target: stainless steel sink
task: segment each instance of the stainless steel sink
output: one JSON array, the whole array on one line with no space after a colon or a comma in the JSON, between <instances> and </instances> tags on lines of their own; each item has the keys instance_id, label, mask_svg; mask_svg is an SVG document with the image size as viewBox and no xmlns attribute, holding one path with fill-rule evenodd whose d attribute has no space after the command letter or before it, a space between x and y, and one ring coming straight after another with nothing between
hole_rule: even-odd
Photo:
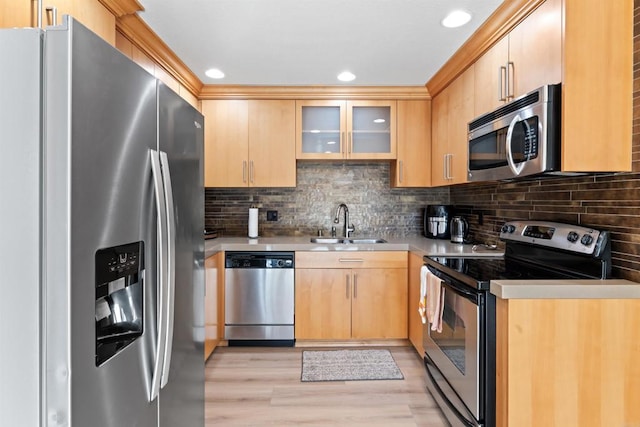
<instances>
[{"instance_id":1,"label":"stainless steel sink","mask_svg":"<svg viewBox=\"0 0 640 427\"><path fill-rule=\"evenodd\" d=\"M310 238L311 243L328 244L368 244L387 243L387 241L383 239L377 238L358 238L354 239L352 238L348 239L340 238L333 238L315 237Z\"/></svg>"},{"instance_id":2,"label":"stainless steel sink","mask_svg":"<svg viewBox=\"0 0 640 427\"><path fill-rule=\"evenodd\" d=\"M317 237L313 237L310 239L311 243L330 244L336 244L343 243L345 239L337 238L331 238Z\"/></svg>"},{"instance_id":3,"label":"stainless steel sink","mask_svg":"<svg viewBox=\"0 0 640 427\"><path fill-rule=\"evenodd\" d=\"M359 239L347 239L343 240L343 243L358 244L370 244L387 243L387 241L383 239L375 238L363 238Z\"/></svg>"}]
</instances>

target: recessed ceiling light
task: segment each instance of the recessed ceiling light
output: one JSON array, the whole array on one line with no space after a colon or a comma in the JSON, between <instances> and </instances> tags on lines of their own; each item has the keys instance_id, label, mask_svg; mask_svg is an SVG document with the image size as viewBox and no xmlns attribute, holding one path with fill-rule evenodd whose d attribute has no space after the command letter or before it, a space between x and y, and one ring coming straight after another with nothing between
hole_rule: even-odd
<instances>
[{"instance_id":1,"label":"recessed ceiling light","mask_svg":"<svg viewBox=\"0 0 640 427\"><path fill-rule=\"evenodd\" d=\"M205 70L205 75L211 78L216 79L221 79L225 77L225 75L222 71L218 69L213 68L206 71Z\"/></svg>"},{"instance_id":2,"label":"recessed ceiling light","mask_svg":"<svg viewBox=\"0 0 640 427\"><path fill-rule=\"evenodd\" d=\"M379 119L374 119L373 122L376 123L385 123L386 120L382 118L377 118Z\"/></svg>"},{"instance_id":3,"label":"recessed ceiling light","mask_svg":"<svg viewBox=\"0 0 640 427\"><path fill-rule=\"evenodd\" d=\"M441 21L442 25L448 28L454 28L459 27L469 22L472 16L467 12L462 10L455 10L451 12Z\"/></svg>"},{"instance_id":4,"label":"recessed ceiling light","mask_svg":"<svg viewBox=\"0 0 640 427\"><path fill-rule=\"evenodd\" d=\"M349 81L353 81L356 77L354 74L348 71L345 71L341 73L336 77L341 81L347 82Z\"/></svg>"}]
</instances>

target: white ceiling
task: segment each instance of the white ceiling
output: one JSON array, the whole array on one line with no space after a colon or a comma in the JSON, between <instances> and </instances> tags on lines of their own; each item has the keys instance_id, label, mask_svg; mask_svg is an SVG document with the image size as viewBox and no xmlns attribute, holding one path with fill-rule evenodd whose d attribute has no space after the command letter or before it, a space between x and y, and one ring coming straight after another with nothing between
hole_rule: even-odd
<instances>
[{"instance_id":1,"label":"white ceiling","mask_svg":"<svg viewBox=\"0 0 640 427\"><path fill-rule=\"evenodd\" d=\"M503 0L139 0L146 10L139 15L205 84L276 85L338 85L337 74L346 69L358 77L347 85L381 85L385 86L424 85L490 14L501 4ZM439 24L442 18L453 9L462 9L472 13L472 21L460 29L446 29ZM227 76L218 81L204 75L208 68L220 68Z\"/></svg>"}]
</instances>

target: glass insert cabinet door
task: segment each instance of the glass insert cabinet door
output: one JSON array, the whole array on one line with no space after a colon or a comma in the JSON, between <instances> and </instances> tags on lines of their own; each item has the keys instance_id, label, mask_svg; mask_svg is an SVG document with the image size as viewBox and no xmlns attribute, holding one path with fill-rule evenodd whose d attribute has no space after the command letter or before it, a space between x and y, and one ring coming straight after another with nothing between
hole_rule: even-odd
<instances>
[{"instance_id":1,"label":"glass insert cabinet door","mask_svg":"<svg viewBox=\"0 0 640 427\"><path fill-rule=\"evenodd\" d=\"M297 153L297 159L396 159L396 101L331 101L296 101Z\"/></svg>"}]
</instances>

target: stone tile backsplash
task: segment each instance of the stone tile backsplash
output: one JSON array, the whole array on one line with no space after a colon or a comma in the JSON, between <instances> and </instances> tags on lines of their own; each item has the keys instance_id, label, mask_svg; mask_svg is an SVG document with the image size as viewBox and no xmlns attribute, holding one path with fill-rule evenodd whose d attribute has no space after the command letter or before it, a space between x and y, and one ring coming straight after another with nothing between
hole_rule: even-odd
<instances>
[{"instance_id":1,"label":"stone tile backsplash","mask_svg":"<svg viewBox=\"0 0 640 427\"><path fill-rule=\"evenodd\" d=\"M231 189L209 188L205 189L205 227L220 229L223 236L247 236L248 210L252 204L259 208L259 235L266 236L316 235L318 229L323 229L325 237L330 235L331 226L336 226L338 237L343 235L343 216L341 212L340 224L334 224L333 219L339 203L346 203L349 209L350 221L356 227L355 236L412 236L420 234L422 229L422 209L429 204L448 203L450 191L446 188L409 189L390 189L390 166L388 162L357 163L353 162L299 162L297 169L297 188L265 188ZM266 221L267 210L278 210L278 220L274 222Z\"/></svg>"}]
</instances>

